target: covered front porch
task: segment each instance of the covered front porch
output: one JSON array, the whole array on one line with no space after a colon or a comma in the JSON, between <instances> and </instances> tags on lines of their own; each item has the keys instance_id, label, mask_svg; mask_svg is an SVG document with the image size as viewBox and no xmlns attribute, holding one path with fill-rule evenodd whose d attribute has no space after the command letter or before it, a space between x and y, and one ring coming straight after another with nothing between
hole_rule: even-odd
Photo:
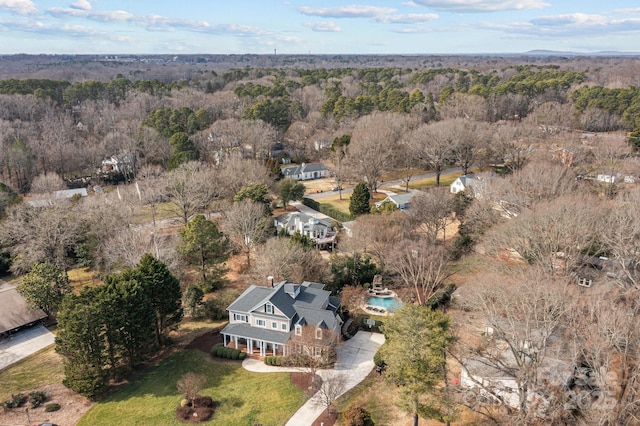
<instances>
[{"instance_id":1,"label":"covered front porch","mask_svg":"<svg viewBox=\"0 0 640 426\"><path fill-rule=\"evenodd\" d=\"M226 335L223 338L225 347L235 348L247 353L250 356L258 357L273 356L286 356L286 345L281 344L237 336L229 336L228 339Z\"/></svg>"},{"instance_id":2,"label":"covered front porch","mask_svg":"<svg viewBox=\"0 0 640 426\"><path fill-rule=\"evenodd\" d=\"M230 347L245 352L250 356L256 357L275 356L287 356L287 348L286 344L289 339L289 333L285 333L253 327L243 324L230 324L221 331L223 338L223 343L225 347Z\"/></svg>"}]
</instances>

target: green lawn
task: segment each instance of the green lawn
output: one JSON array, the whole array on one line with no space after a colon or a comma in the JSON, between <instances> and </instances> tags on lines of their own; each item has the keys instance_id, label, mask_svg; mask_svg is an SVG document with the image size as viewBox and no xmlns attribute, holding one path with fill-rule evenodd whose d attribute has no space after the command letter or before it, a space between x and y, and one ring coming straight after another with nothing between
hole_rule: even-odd
<instances>
[{"instance_id":1,"label":"green lawn","mask_svg":"<svg viewBox=\"0 0 640 426\"><path fill-rule=\"evenodd\" d=\"M9 398L12 394L22 392L49 384L61 382L64 375L62 357L56 353L53 345L8 367L0 372L0 402Z\"/></svg>"},{"instance_id":2,"label":"green lawn","mask_svg":"<svg viewBox=\"0 0 640 426\"><path fill-rule=\"evenodd\" d=\"M290 382L290 373L251 373L242 368L240 361L231 361L212 358L208 355L195 350L185 350L170 356L148 371L91 408L79 422L78 426L110 425L182 425L175 417L175 409L183 397L176 389L176 382L186 372L195 372L208 376L208 383L200 394L212 397L219 405L212 419L205 424L232 426L236 425L249 426L259 423L265 426L272 425L283 425L304 402L307 397Z\"/></svg>"}]
</instances>

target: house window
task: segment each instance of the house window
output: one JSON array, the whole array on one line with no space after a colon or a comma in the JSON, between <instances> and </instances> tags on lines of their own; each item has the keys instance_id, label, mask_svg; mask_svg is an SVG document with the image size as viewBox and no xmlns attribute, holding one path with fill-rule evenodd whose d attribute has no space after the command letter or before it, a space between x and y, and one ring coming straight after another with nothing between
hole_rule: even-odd
<instances>
[{"instance_id":1,"label":"house window","mask_svg":"<svg viewBox=\"0 0 640 426\"><path fill-rule=\"evenodd\" d=\"M266 304L265 307L265 312L271 314L273 314L273 306L270 304Z\"/></svg>"},{"instance_id":2,"label":"house window","mask_svg":"<svg viewBox=\"0 0 640 426\"><path fill-rule=\"evenodd\" d=\"M315 338L318 339L322 339L322 329L320 328L316 328L315 333Z\"/></svg>"},{"instance_id":3,"label":"house window","mask_svg":"<svg viewBox=\"0 0 640 426\"><path fill-rule=\"evenodd\" d=\"M281 325L281 329L284 331L287 331L287 325L286 323L282 323Z\"/></svg>"},{"instance_id":4,"label":"house window","mask_svg":"<svg viewBox=\"0 0 640 426\"><path fill-rule=\"evenodd\" d=\"M266 324L265 320L260 319L256 319L256 325L261 327L265 327L266 325Z\"/></svg>"},{"instance_id":5,"label":"house window","mask_svg":"<svg viewBox=\"0 0 640 426\"><path fill-rule=\"evenodd\" d=\"M234 320L236 321L243 322L247 322L247 318L246 315L238 314L234 314Z\"/></svg>"},{"instance_id":6,"label":"house window","mask_svg":"<svg viewBox=\"0 0 640 426\"><path fill-rule=\"evenodd\" d=\"M272 322L272 327L273 329L277 329L278 327L278 323L276 322Z\"/></svg>"},{"instance_id":7,"label":"house window","mask_svg":"<svg viewBox=\"0 0 640 426\"><path fill-rule=\"evenodd\" d=\"M322 354L322 348L320 347L314 347L314 354L316 357L320 357Z\"/></svg>"},{"instance_id":8,"label":"house window","mask_svg":"<svg viewBox=\"0 0 640 426\"><path fill-rule=\"evenodd\" d=\"M300 336L302 335L302 327L300 325L296 325L295 328L295 335Z\"/></svg>"}]
</instances>

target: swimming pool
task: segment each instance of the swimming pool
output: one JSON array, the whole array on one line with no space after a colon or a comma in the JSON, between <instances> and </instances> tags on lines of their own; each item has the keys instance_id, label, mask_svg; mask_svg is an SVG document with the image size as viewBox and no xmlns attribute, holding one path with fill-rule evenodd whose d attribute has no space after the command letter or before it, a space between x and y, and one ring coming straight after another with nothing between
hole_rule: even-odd
<instances>
[{"instance_id":1,"label":"swimming pool","mask_svg":"<svg viewBox=\"0 0 640 426\"><path fill-rule=\"evenodd\" d=\"M387 297L385 298L373 296L368 299L368 304L372 306L382 307L386 309L386 310L390 312L394 312L402 306L402 302L399 298L395 297Z\"/></svg>"}]
</instances>

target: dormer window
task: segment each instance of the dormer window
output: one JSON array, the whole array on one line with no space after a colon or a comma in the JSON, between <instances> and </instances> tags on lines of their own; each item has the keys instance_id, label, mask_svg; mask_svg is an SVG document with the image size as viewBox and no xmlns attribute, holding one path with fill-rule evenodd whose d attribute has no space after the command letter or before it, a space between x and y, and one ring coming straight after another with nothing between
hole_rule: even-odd
<instances>
[{"instance_id":1,"label":"dormer window","mask_svg":"<svg viewBox=\"0 0 640 426\"><path fill-rule=\"evenodd\" d=\"M273 305L272 305L268 303L265 306L265 312L271 314L273 314Z\"/></svg>"},{"instance_id":2,"label":"dormer window","mask_svg":"<svg viewBox=\"0 0 640 426\"><path fill-rule=\"evenodd\" d=\"M322 339L322 329L318 327L315 331L315 338L318 339Z\"/></svg>"},{"instance_id":3,"label":"dormer window","mask_svg":"<svg viewBox=\"0 0 640 426\"><path fill-rule=\"evenodd\" d=\"M300 336L302 335L302 329L301 325L295 325L295 335Z\"/></svg>"}]
</instances>

